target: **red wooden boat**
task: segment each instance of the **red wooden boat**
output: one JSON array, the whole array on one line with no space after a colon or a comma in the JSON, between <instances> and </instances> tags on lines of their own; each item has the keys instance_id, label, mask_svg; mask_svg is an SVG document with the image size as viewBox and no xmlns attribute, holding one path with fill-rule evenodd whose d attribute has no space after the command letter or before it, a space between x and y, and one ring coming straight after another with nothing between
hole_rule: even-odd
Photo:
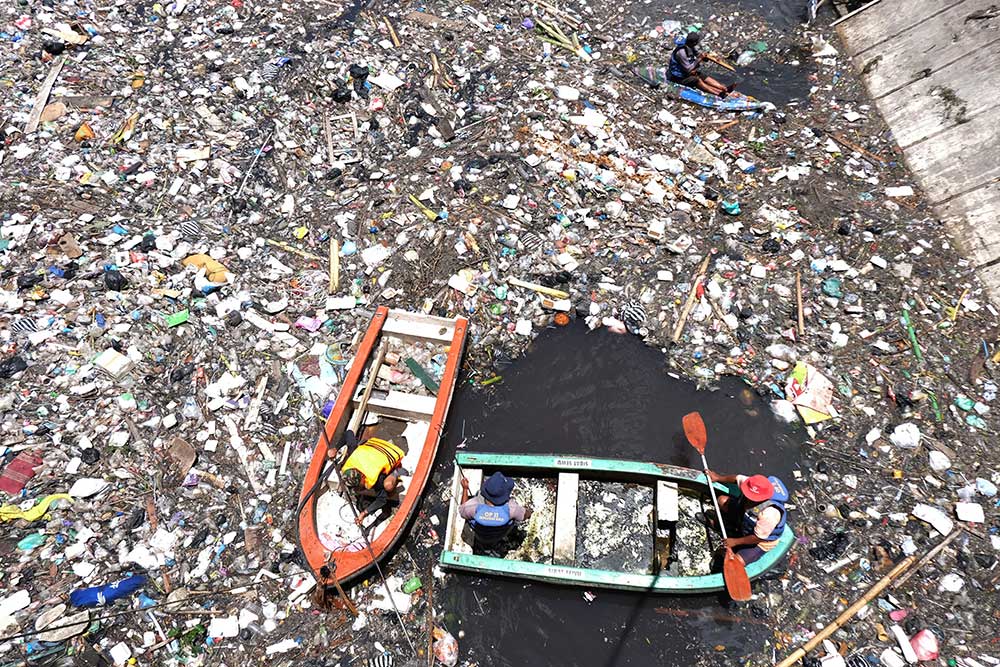
<instances>
[{"instance_id":1,"label":"red wooden boat","mask_svg":"<svg viewBox=\"0 0 1000 667\"><path fill-rule=\"evenodd\" d=\"M468 326L466 318L449 319L379 307L360 342L334 406L317 443L302 488L298 521L298 543L311 571L321 586L349 583L373 566L372 552L380 561L404 536L431 472L457 378ZM339 487L337 473L323 475L327 466L332 466L327 453L343 444L344 431L349 427L357 433L360 442L372 437L391 441L406 452L402 467L403 488L397 503L391 503L390 514L378 513L365 521L372 550L354 522L354 514Z\"/></svg>"}]
</instances>

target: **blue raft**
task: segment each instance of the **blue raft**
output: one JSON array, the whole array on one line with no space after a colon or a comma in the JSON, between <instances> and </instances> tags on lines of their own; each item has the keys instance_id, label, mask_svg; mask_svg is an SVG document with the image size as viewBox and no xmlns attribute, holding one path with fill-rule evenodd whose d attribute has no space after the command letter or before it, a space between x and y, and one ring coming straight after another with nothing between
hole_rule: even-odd
<instances>
[{"instance_id":1,"label":"blue raft","mask_svg":"<svg viewBox=\"0 0 1000 667\"><path fill-rule=\"evenodd\" d=\"M635 68L636 75L645 82L679 99L705 107L723 111L740 112L771 109L774 105L735 92L724 98L679 84L670 80L668 68L660 67L644 66Z\"/></svg>"}]
</instances>

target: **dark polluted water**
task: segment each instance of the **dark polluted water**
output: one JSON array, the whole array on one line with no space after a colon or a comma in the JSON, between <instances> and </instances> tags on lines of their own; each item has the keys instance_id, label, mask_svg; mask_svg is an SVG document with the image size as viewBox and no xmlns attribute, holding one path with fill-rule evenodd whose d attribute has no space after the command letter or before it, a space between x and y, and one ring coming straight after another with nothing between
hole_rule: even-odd
<instances>
[{"instance_id":1,"label":"dark polluted water","mask_svg":"<svg viewBox=\"0 0 1000 667\"><path fill-rule=\"evenodd\" d=\"M481 391L461 385L455 395L433 478L439 489L446 485L453 471L453 456L464 435L469 451L584 454L700 467L700 459L684 438L680 421L686 412L700 410L708 430L707 458L716 471L776 474L791 483L798 456L799 439L774 420L768 407L739 378L724 378L718 391L697 391L693 384L667 376L664 356L635 337L588 330L581 324L543 332L524 356L502 371L503 381ZM588 604L581 589L456 573L434 598L446 612L445 623L453 633L463 630L462 653L483 667L564 665L641 665L680 666L738 664L739 657L759 650L770 633L767 623L744 610L728 609L718 595L685 597L593 590L597 599ZM444 507L431 505L427 509L444 519Z\"/></svg>"},{"instance_id":2,"label":"dark polluted water","mask_svg":"<svg viewBox=\"0 0 1000 667\"><path fill-rule=\"evenodd\" d=\"M738 44L732 53L722 54L735 58L753 42L763 40L769 47L750 64L731 72L711 63L704 65L704 72L725 84L735 84L740 92L772 103L783 109L792 103L806 101L811 87L810 76L816 70L809 53L802 53L797 33L808 17L808 0L709 0L670 2L652 0L629 5L627 23L636 28L650 29L667 19L689 23L710 23L710 17L731 17L737 14L747 18L721 22L719 35L710 37L702 49L712 51ZM660 65L665 65L670 56L670 49L664 48ZM829 8L821 8L820 12L824 17ZM746 34L740 34L741 26L746 26ZM758 25L765 27L763 32L757 29Z\"/></svg>"}]
</instances>

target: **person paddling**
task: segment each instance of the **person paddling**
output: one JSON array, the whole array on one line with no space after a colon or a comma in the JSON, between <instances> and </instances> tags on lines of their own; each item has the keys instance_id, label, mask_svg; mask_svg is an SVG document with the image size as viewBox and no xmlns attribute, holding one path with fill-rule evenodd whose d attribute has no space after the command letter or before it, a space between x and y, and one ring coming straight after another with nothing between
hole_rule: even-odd
<instances>
[{"instance_id":1,"label":"person paddling","mask_svg":"<svg viewBox=\"0 0 1000 667\"><path fill-rule=\"evenodd\" d=\"M700 32L691 32L687 36L683 44L679 45L673 50L670 60L668 70L670 81L692 88L696 88L724 98L734 89L735 84L728 87L716 80L706 75L701 74L698 70L705 56L697 51L697 46L701 40Z\"/></svg>"},{"instance_id":2,"label":"person paddling","mask_svg":"<svg viewBox=\"0 0 1000 667\"><path fill-rule=\"evenodd\" d=\"M475 546L488 549L499 545L518 523L526 521L532 516L532 509L524 507L510 498L515 482L497 470L482 484L478 495L470 499L469 482L463 477L461 481L462 491L459 513L462 519L468 522L475 536Z\"/></svg>"},{"instance_id":3,"label":"person paddling","mask_svg":"<svg viewBox=\"0 0 1000 667\"><path fill-rule=\"evenodd\" d=\"M717 497L727 528L732 525L736 526L735 536L728 537L726 543L746 565L756 561L777 545L786 525L786 504L789 498L788 490L778 477L758 475L720 475L708 469L707 474L710 481L727 484L736 483L740 492L733 496L722 494ZM718 529L715 520L699 512L695 518L714 529Z\"/></svg>"}]
</instances>

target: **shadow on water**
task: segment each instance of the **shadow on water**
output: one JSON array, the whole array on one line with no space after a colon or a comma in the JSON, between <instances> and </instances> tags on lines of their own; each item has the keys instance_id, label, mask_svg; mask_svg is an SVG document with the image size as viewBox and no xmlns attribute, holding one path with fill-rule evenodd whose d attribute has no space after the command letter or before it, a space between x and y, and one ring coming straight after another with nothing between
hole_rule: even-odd
<instances>
[{"instance_id":1,"label":"shadow on water","mask_svg":"<svg viewBox=\"0 0 1000 667\"><path fill-rule=\"evenodd\" d=\"M777 425L766 405L738 378L725 378L719 391L697 391L692 384L666 375L663 355L634 337L587 331L581 324L543 333L523 357L504 371L503 381L484 391L457 390L434 475L439 487L451 478L453 456L464 435L469 450L482 451L584 454L696 466L700 460L684 438L680 418L689 411L700 410L708 427L708 460L718 471L775 474L789 480L798 455L798 440ZM742 610L729 610L718 596L683 597L596 590L596 601L588 604L581 589L457 573L435 597L448 613L445 622L452 631L464 630L463 652L485 667L524 665L731 665L760 648L768 633L765 623ZM443 518L443 507L429 508Z\"/></svg>"}]
</instances>

